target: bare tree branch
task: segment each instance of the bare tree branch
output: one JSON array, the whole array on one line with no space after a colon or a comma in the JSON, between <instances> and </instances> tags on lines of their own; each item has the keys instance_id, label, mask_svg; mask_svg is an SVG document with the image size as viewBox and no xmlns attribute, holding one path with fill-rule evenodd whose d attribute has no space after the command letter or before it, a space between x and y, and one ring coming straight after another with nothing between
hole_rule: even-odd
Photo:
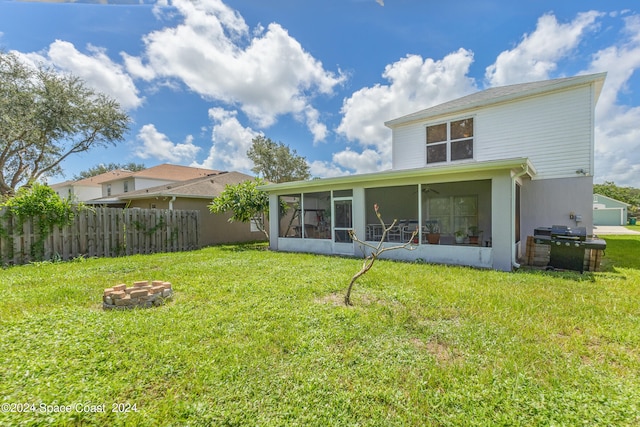
<instances>
[{"instance_id":1,"label":"bare tree branch","mask_svg":"<svg viewBox=\"0 0 640 427\"><path fill-rule=\"evenodd\" d=\"M375 245L359 239L353 230L349 231L350 236L354 242L360 244L363 249L364 259L361 270L356 273L351 279L344 300L345 305L349 306L352 305L351 298L352 289L356 281L370 270L379 256L385 252L401 249L416 250L412 243L419 232L419 225L414 231L407 242L399 245L391 246L384 246L388 234L395 226L398 219L394 219L390 226L386 226L379 211L377 204L374 204L375 213L383 228L383 232L379 242ZM368 256L364 251L364 246L372 250Z\"/></svg>"}]
</instances>

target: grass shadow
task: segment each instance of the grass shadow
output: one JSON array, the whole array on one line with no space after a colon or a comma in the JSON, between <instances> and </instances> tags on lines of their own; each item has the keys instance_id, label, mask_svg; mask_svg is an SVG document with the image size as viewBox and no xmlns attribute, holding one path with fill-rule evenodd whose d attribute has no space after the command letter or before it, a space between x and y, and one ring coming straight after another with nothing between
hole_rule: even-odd
<instances>
[{"instance_id":1,"label":"grass shadow","mask_svg":"<svg viewBox=\"0 0 640 427\"><path fill-rule=\"evenodd\" d=\"M526 274L549 277L579 282L596 282L596 276L594 273L586 271L582 273L575 271L566 270L548 269L544 267L526 266L522 265L517 271L516 274Z\"/></svg>"},{"instance_id":2,"label":"grass shadow","mask_svg":"<svg viewBox=\"0 0 640 427\"><path fill-rule=\"evenodd\" d=\"M232 252L260 251L264 251L268 250L268 242L264 241L250 241L252 242L233 243L214 245L213 246L218 248L223 251Z\"/></svg>"}]
</instances>

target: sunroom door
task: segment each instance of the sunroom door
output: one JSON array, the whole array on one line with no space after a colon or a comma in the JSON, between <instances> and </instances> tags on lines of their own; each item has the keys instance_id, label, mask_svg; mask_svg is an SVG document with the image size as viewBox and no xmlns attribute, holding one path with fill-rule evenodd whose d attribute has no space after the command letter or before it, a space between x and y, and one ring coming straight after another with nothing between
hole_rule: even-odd
<instances>
[{"instance_id":1,"label":"sunroom door","mask_svg":"<svg viewBox=\"0 0 640 427\"><path fill-rule=\"evenodd\" d=\"M352 198L334 198L333 211L333 231L334 253L353 254L353 242L348 232L353 229L352 212Z\"/></svg>"}]
</instances>

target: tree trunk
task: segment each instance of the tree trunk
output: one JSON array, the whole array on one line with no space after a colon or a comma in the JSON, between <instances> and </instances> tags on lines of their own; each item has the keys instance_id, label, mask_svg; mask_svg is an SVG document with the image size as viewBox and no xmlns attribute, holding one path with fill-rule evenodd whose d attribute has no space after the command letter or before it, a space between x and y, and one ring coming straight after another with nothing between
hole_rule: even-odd
<instances>
[{"instance_id":1,"label":"tree trunk","mask_svg":"<svg viewBox=\"0 0 640 427\"><path fill-rule=\"evenodd\" d=\"M372 254L365 262L361 270L353 276L351 280L346 294L344 300L345 306L351 306L352 304L350 298L351 291L354 285L358 278L365 274L373 265L376 259L376 256Z\"/></svg>"}]
</instances>

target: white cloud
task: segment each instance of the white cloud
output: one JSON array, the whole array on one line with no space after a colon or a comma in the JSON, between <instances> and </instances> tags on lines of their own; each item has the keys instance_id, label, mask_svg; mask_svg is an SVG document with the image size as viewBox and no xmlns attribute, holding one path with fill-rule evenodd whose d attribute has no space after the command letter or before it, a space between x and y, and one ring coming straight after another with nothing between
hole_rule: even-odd
<instances>
[{"instance_id":1,"label":"white cloud","mask_svg":"<svg viewBox=\"0 0 640 427\"><path fill-rule=\"evenodd\" d=\"M595 152L596 174L595 182L614 181L617 185L638 187L638 176L640 176L640 129L638 125L640 121L640 106L617 113L610 120L600 121L596 128L596 147Z\"/></svg>"},{"instance_id":2,"label":"white cloud","mask_svg":"<svg viewBox=\"0 0 640 427\"><path fill-rule=\"evenodd\" d=\"M332 177L349 175L353 173L359 174L375 172L384 169L390 169L391 163L384 163L380 155L377 151L370 149L365 149L361 153L348 149L333 154L331 162L321 161L314 161L309 163L311 175L315 177Z\"/></svg>"},{"instance_id":3,"label":"white cloud","mask_svg":"<svg viewBox=\"0 0 640 427\"><path fill-rule=\"evenodd\" d=\"M640 67L640 16L634 15L624 19L625 25L623 32L626 37L616 45L610 46L595 53L586 73L607 72L607 79L597 107L598 116L607 119L613 115L621 113L616 108L618 93L627 90L627 83L636 70Z\"/></svg>"},{"instance_id":4,"label":"white cloud","mask_svg":"<svg viewBox=\"0 0 640 427\"><path fill-rule=\"evenodd\" d=\"M365 162L357 162L358 170L372 171L372 152L377 152L377 170L390 166L391 158L391 131L384 126L384 122L470 93L476 88L474 80L468 77L469 68L473 60L473 53L464 49L460 49L439 60L428 58L424 59L418 55L409 55L392 64L386 66L383 77L389 81L389 85L377 85L360 89L344 100L341 112L344 117L336 130L350 141L357 141L362 147L371 151L366 156L364 151L360 160ZM353 152L341 154L341 158L353 156Z\"/></svg>"},{"instance_id":5,"label":"white cloud","mask_svg":"<svg viewBox=\"0 0 640 427\"><path fill-rule=\"evenodd\" d=\"M126 61L130 72L144 78L161 77L178 79L201 96L237 106L259 127L272 126L280 115L290 114L306 123L317 141L326 138L326 128L318 120L319 114L312 106L312 99L319 94L331 95L334 87L343 81L344 77L325 70L320 62L314 58L278 24L271 23L265 31L260 28L251 35L242 17L219 0L201 1L174 0L172 4L184 20L181 24L150 33L144 39L146 49L142 60L128 57Z\"/></svg>"},{"instance_id":6,"label":"white cloud","mask_svg":"<svg viewBox=\"0 0 640 427\"><path fill-rule=\"evenodd\" d=\"M129 73L131 75L135 78L140 78L147 81L152 80L156 76L153 69L144 65L139 57L131 56L125 53L126 52L121 52L121 56L123 59L125 67Z\"/></svg>"},{"instance_id":7,"label":"white cloud","mask_svg":"<svg viewBox=\"0 0 640 427\"><path fill-rule=\"evenodd\" d=\"M221 108L211 108L209 111L209 117L214 123L212 134L212 146L206 159L198 166L212 169L241 171L249 174L253 164L246 154L252 144L252 139L261 134L249 128L242 126L238 120L236 111L228 111Z\"/></svg>"},{"instance_id":8,"label":"white cloud","mask_svg":"<svg viewBox=\"0 0 640 427\"><path fill-rule=\"evenodd\" d=\"M116 99L124 109L134 109L140 106L143 100L131 78L124 70L122 66L115 63L108 57L103 49L88 45L89 54L84 54L77 50L72 43L58 40L51 43L47 51L42 54L33 53L23 54L17 53L34 64L42 64L51 66L59 70L69 72L81 78L89 86Z\"/></svg>"},{"instance_id":9,"label":"white cloud","mask_svg":"<svg viewBox=\"0 0 640 427\"><path fill-rule=\"evenodd\" d=\"M640 170L640 107L623 106L618 103L619 94L628 90L627 86L630 78L640 67L640 16L634 15L624 18L625 26L623 32L625 37L616 45L610 46L595 53L586 73L607 71L607 78L596 109L596 144L595 148L596 182L613 181L619 185L636 186Z\"/></svg>"},{"instance_id":10,"label":"white cloud","mask_svg":"<svg viewBox=\"0 0 640 427\"><path fill-rule=\"evenodd\" d=\"M135 149L135 155L143 159L153 158L162 161L167 161L175 163L189 163L193 162L201 147L194 145L192 136L187 136L184 143L175 144L164 134L158 131L152 123L142 126L136 138L143 144Z\"/></svg>"},{"instance_id":11,"label":"white cloud","mask_svg":"<svg viewBox=\"0 0 640 427\"><path fill-rule=\"evenodd\" d=\"M582 73L607 72L607 78L596 108L595 141L595 182L613 181L620 185L635 185L640 167L640 130L637 125L640 121L640 107L631 108L619 104L619 95L626 90L630 78L640 66L640 18L637 14L619 18L624 22L621 38L592 55L588 66ZM559 63L577 53L579 44L586 36L588 32L598 27L598 21L604 14L593 11L579 14L572 22L560 25L552 14L540 17L535 32L524 36L522 41L512 49L501 53L494 64L487 67L485 76L490 85L500 85L551 78ZM618 14L608 16L615 18Z\"/></svg>"},{"instance_id":12,"label":"white cloud","mask_svg":"<svg viewBox=\"0 0 640 427\"><path fill-rule=\"evenodd\" d=\"M345 168L352 169L357 173L367 173L379 171L381 169L391 169L391 162L386 162L382 159L380 153L371 149L365 149L360 153L349 150L346 150L333 154L333 162L339 166Z\"/></svg>"},{"instance_id":13,"label":"white cloud","mask_svg":"<svg viewBox=\"0 0 640 427\"><path fill-rule=\"evenodd\" d=\"M601 12L591 11L578 14L572 22L564 24L559 23L554 15L546 14L539 18L536 28L531 34L525 34L522 41L515 48L501 52L493 65L487 67L485 76L490 86L500 86L528 81L547 80L551 73L556 70L558 61L566 57L570 52L576 48L587 32L598 27L595 23L597 18L603 16Z\"/></svg>"},{"instance_id":14,"label":"white cloud","mask_svg":"<svg viewBox=\"0 0 640 427\"><path fill-rule=\"evenodd\" d=\"M318 177L323 178L350 175L351 173L343 169L331 162L316 160L309 163L310 173L312 177Z\"/></svg>"}]
</instances>

